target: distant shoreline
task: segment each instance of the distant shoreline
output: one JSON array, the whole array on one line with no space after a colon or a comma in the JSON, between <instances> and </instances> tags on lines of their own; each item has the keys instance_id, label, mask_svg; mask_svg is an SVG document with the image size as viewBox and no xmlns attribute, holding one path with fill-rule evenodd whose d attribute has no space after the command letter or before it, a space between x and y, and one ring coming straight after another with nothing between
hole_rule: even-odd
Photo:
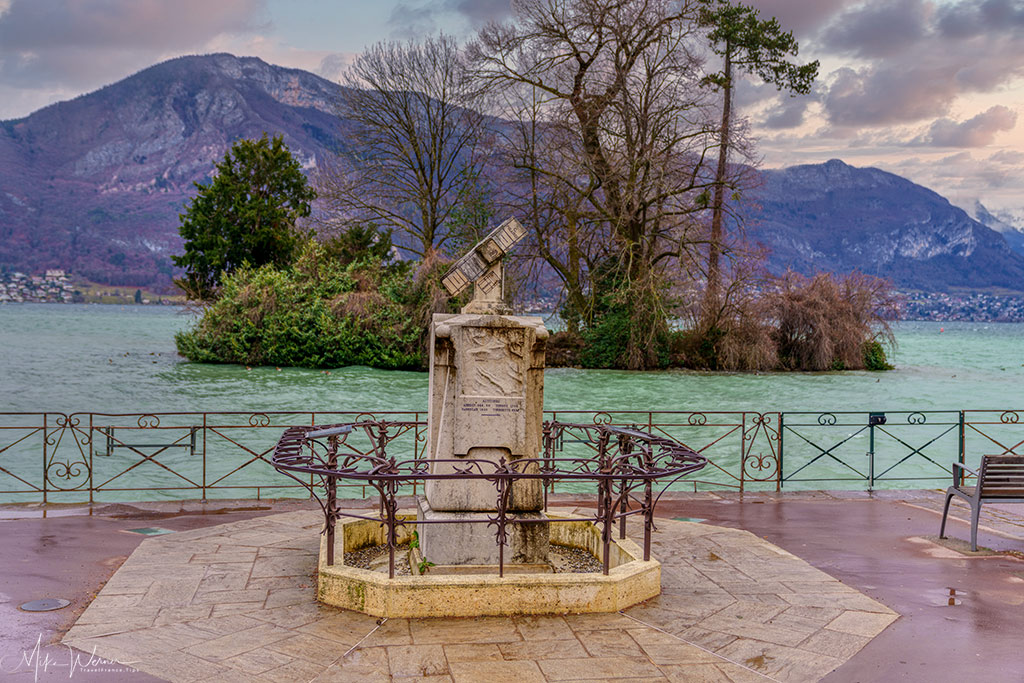
<instances>
[{"instance_id":1,"label":"distant shoreline","mask_svg":"<svg viewBox=\"0 0 1024 683\"><path fill-rule=\"evenodd\" d=\"M931 314L918 310L915 314L898 318L895 322L933 322L940 323L951 322L974 323L1002 323L1017 324L1024 323L1024 297L1014 297L1020 305L1008 315L1000 315L989 308L967 304L959 308L935 311ZM110 306L143 306L150 307L159 306L163 307L170 306L184 307L188 303L183 295L170 298L160 298L136 303L132 297L122 297L116 300L103 300L96 298L65 301L22 300L24 301L0 300L0 306L20 304L80 304ZM544 315L546 313L528 310L517 315Z\"/></svg>"}]
</instances>

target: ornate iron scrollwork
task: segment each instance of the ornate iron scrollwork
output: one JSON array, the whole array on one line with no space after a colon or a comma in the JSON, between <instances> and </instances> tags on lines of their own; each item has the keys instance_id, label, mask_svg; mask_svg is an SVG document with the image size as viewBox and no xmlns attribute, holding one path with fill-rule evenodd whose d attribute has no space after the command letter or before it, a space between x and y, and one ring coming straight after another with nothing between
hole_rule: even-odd
<instances>
[{"instance_id":1,"label":"ornate iron scrollwork","mask_svg":"<svg viewBox=\"0 0 1024 683\"><path fill-rule=\"evenodd\" d=\"M383 422L368 420L344 425L295 427L285 430L273 452L272 463L276 469L303 484L320 503L325 515L325 531L331 539L338 515L368 519L362 515L338 512L333 491L338 481L370 485L381 497L380 511L375 519L387 528L391 573L393 577L396 528L405 524L421 523L398 518L396 496L400 487L426 484L428 480L449 479L486 480L495 487L497 505L496 514L464 523L481 522L497 526L495 537L499 547L499 567L503 572L509 495L516 480L534 479L594 484L601 497L598 514L586 519L602 525L604 544L610 543L612 524L632 515L641 515L645 524L644 558L649 558L654 505L671 483L706 466L706 457L673 440L634 428L610 426L610 415L601 412L592 425L545 422L542 457L517 459L513 461L478 459L460 461L451 472L432 472L428 461L421 458L402 460L386 456L386 446L399 434L423 428L424 422ZM594 449L588 457L554 457L555 444L560 444L567 430ZM353 432L362 433L371 445L366 453L358 450L346 438ZM665 486L655 494L652 485L656 480ZM637 508L629 509L629 500L640 503ZM319 486L327 489L327 496L320 496ZM333 440L327 446L320 440L326 437ZM633 491L643 491L642 496L630 496Z\"/></svg>"}]
</instances>

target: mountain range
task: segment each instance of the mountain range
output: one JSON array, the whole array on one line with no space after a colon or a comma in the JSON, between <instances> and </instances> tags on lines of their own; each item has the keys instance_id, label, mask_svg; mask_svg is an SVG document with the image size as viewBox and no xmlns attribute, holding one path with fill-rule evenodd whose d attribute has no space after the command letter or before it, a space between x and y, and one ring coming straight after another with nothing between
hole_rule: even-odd
<instances>
[{"instance_id":1,"label":"mountain range","mask_svg":"<svg viewBox=\"0 0 1024 683\"><path fill-rule=\"evenodd\" d=\"M97 91L41 109L24 118L0 122L0 268L35 273L58 267L99 283L167 288L175 272L169 257L182 249L177 227L186 201L196 193L192 182L204 182L235 139L280 133L307 169L318 160L347 150L349 125L335 113L343 87L308 72L270 65L258 59L217 54L173 59L154 66ZM749 235L770 249L769 268L777 272L789 267L803 272L860 270L892 279L901 288L933 291L954 288L1024 291L1024 233L986 211L969 215L936 193L893 174L836 161L760 172L746 224Z\"/></svg>"},{"instance_id":2,"label":"mountain range","mask_svg":"<svg viewBox=\"0 0 1024 683\"><path fill-rule=\"evenodd\" d=\"M974 218L938 194L897 175L874 168L856 168L836 159L823 163L760 172L761 184L753 192L756 208L748 214L749 234L770 248L769 269L776 271L789 266L800 272L856 270L890 279L901 288L929 291L959 289L1024 290L1024 235L1010 225L1001 225L1003 234Z\"/></svg>"},{"instance_id":3,"label":"mountain range","mask_svg":"<svg viewBox=\"0 0 1024 683\"><path fill-rule=\"evenodd\" d=\"M177 228L186 201L196 193L192 182L208 180L215 164L239 137L259 137L263 132L282 133L295 155L310 168L315 159L344 148L345 131L333 109L341 87L309 72L272 66L258 59L220 55L174 58L92 93L46 107L22 119L0 122L0 265L29 272L59 267L100 283L169 287L173 269L169 256L182 250Z\"/></svg>"},{"instance_id":4,"label":"mountain range","mask_svg":"<svg viewBox=\"0 0 1024 683\"><path fill-rule=\"evenodd\" d=\"M987 209L979 200L975 199L973 203L963 209L973 218L984 225L1000 233L1014 251L1024 254L1024 217L1005 211L994 214Z\"/></svg>"}]
</instances>

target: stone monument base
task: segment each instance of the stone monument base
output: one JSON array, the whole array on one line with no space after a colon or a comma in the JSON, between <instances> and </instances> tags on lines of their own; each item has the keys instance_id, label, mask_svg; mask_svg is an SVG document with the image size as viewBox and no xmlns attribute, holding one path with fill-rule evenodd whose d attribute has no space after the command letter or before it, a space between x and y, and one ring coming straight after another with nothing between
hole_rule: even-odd
<instances>
[{"instance_id":1,"label":"stone monument base","mask_svg":"<svg viewBox=\"0 0 1024 683\"><path fill-rule=\"evenodd\" d=\"M464 523L468 519L480 519L487 516L488 512L458 512L433 510L425 497L418 497L418 520L438 523L421 524L417 526L420 551L423 557L436 565L497 565L499 561L499 550L496 540L496 526L483 523ZM504 551L506 564L547 564L550 534L548 521L531 521L523 524L523 520L547 520L543 512L510 512L508 516L509 522L506 527L508 541Z\"/></svg>"},{"instance_id":2,"label":"stone monument base","mask_svg":"<svg viewBox=\"0 0 1024 683\"><path fill-rule=\"evenodd\" d=\"M383 617L413 617L528 615L604 612L616 612L658 595L660 591L660 563L654 558L644 562L641 548L631 540L614 537L609 548L610 573L520 573L514 565L500 578L492 566L482 573L434 573L433 568L421 575L387 577L388 573L348 566L340 563L344 553L386 542L386 527L376 520L352 520L338 523L335 544L336 565L327 565L327 535L322 536L319 559L318 600L325 604ZM601 551L601 530L588 521L553 521L540 525L550 532L550 543L582 549L598 557ZM398 544L409 543L415 525L407 524L398 528ZM418 525L419 534L426 527L442 525Z\"/></svg>"}]
</instances>

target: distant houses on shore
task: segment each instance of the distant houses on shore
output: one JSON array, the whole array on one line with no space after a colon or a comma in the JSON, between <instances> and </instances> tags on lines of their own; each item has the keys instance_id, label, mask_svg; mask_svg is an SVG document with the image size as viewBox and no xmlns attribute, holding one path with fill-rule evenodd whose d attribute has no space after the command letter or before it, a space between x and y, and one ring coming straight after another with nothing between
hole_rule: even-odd
<instances>
[{"instance_id":1,"label":"distant houses on shore","mask_svg":"<svg viewBox=\"0 0 1024 683\"><path fill-rule=\"evenodd\" d=\"M1024 296L1016 295L1002 295L986 293L956 293L931 292L907 294L902 318L910 320L985 322L1024 322Z\"/></svg>"},{"instance_id":2,"label":"distant houses on shore","mask_svg":"<svg viewBox=\"0 0 1024 683\"><path fill-rule=\"evenodd\" d=\"M43 275L25 273L0 267L0 305L10 303L77 303L127 305L133 304L178 305L185 303L184 295L176 294L156 294L128 285L104 285L73 278L72 274L62 269L47 269Z\"/></svg>"},{"instance_id":3,"label":"distant houses on shore","mask_svg":"<svg viewBox=\"0 0 1024 683\"><path fill-rule=\"evenodd\" d=\"M1024 296L1008 294L972 293L917 292L906 294L902 319L913 320L984 322L1024 322ZM47 269L44 275L30 275L15 271L0 271L0 303L52 303L95 302L124 304L131 295L122 295L119 288L98 292L86 297L77 292L67 272L61 269ZM549 296L526 304L525 311L540 313L555 310L558 302ZM139 297L134 299L135 303L175 304L181 302L169 297L152 300Z\"/></svg>"},{"instance_id":4,"label":"distant houses on shore","mask_svg":"<svg viewBox=\"0 0 1024 683\"><path fill-rule=\"evenodd\" d=\"M60 269L48 269L43 276L35 275L27 275L20 272L0 273L0 302L29 302L68 303L73 300L74 288L65 271Z\"/></svg>"}]
</instances>

